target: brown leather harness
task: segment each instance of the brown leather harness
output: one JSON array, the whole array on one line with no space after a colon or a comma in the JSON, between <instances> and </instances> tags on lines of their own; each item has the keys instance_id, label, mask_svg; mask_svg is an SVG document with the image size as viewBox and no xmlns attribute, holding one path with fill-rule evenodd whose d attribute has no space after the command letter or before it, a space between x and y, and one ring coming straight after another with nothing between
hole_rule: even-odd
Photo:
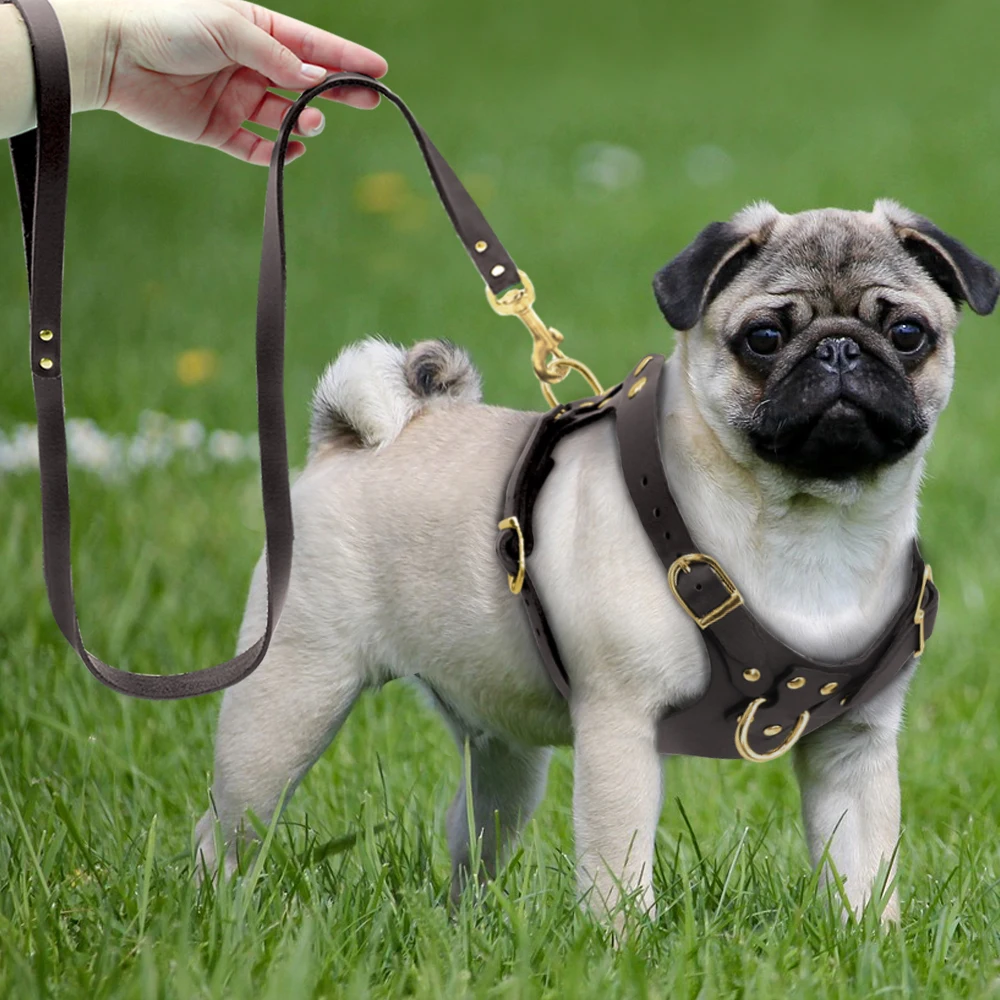
<instances>
[{"instance_id":1,"label":"brown leather harness","mask_svg":"<svg viewBox=\"0 0 1000 1000\"><path fill-rule=\"evenodd\" d=\"M778 641L752 616L718 562L696 548L671 497L660 455L658 408L663 357L646 357L624 382L604 393L587 366L561 352L562 337L534 314L534 290L491 229L476 204L400 98L378 81L356 73L336 73L301 95L286 115L276 140L268 178L258 295L256 357L261 474L266 533L268 613L264 635L236 657L204 670L172 675L135 674L108 665L85 649L76 616L70 554L70 512L61 364L63 261L71 108L68 62L58 20L47 0L2 0L15 3L29 30L35 69L37 128L10 140L28 268L31 366L38 419L44 570L49 601L58 626L91 672L104 684L123 694L169 700L218 691L247 677L263 659L284 605L290 573L293 535L283 396L285 273L283 201L284 155L298 115L316 97L339 86L361 86L377 91L398 107L412 130L439 195L461 241L486 284L488 299L498 313L519 316L534 337L533 368L553 409L540 417L510 477L497 548L514 592L521 595L546 670L560 693L569 696L569 678L526 565L533 549L533 505L555 463L554 449L565 434L614 413L623 473L638 516L665 568L676 599L700 626L709 652L711 675L707 692L692 705L669 708L659 728L658 745L661 752L765 760L783 753L794 741L879 692L922 648L933 627L939 597L914 542L910 595L881 637L860 658L838 665L814 663ZM572 370L580 371L598 395L559 407L549 388Z\"/></svg>"},{"instance_id":2,"label":"brown leather harness","mask_svg":"<svg viewBox=\"0 0 1000 1000\"><path fill-rule=\"evenodd\" d=\"M700 628L709 655L710 677L706 692L691 705L668 707L658 725L657 744L661 753L761 761L776 759L802 737L876 695L914 658L920 656L934 626L939 596L914 540L907 597L885 630L860 657L838 664L816 662L781 642L753 616L733 582L714 558L701 552L688 531L670 491L661 456L660 427L663 356L653 355L644 358L623 382L601 395L560 406L540 418L514 466L505 497L496 552L507 571L511 590L521 596L540 656L555 687L568 699L570 679L527 566L534 544L532 516L535 502L556 463L554 452L559 441L574 431L614 414L622 473L637 514L652 547L662 563L675 599Z\"/></svg>"}]
</instances>

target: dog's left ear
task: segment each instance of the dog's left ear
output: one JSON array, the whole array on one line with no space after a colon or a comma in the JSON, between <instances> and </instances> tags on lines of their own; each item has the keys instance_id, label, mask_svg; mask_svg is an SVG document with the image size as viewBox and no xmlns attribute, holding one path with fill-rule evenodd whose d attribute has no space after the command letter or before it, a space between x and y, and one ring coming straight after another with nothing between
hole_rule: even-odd
<instances>
[{"instance_id":1,"label":"dog's left ear","mask_svg":"<svg viewBox=\"0 0 1000 1000\"><path fill-rule=\"evenodd\" d=\"M959 241L945 233L927 218L910 212L891 202L881 202L881 207L892 223L904 247L941 288L958 304L965 302L979 315L992 313L1000 295L1000 273Z\"/></svg>"},{"instance_id":2,"label":"dog's left ear","mask_svg":"<svg viewBox=\"0 0 1000 1000\"><path fill-rule=\"evenodd\" d=\"M759 203L741 211L731 221L710 223L694 241L655 275L653 282L654 293L660 308L670 326L679 331L689 330L697 324L707 306L736 276L751 260L770 231L779 213L769 203Z\"/></svg>"}]
</instances>

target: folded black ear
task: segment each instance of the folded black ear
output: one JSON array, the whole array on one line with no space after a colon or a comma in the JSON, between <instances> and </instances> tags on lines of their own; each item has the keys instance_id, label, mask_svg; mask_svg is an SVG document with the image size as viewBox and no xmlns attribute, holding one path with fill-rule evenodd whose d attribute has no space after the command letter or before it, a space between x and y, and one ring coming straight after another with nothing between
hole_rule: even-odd
<instances>
[{"instance_id":1,"label":"folded black ear","mask_svg":"<svg viewBox=\"0 0 1000 1000\"><path fill-rule=\"evenodd\" d=\"M914 214L905 226L898 226L897 230L905 248L952 299L958 304L964 301L979 315L986 315L993 311L1000 293L1000 274L987 262L969 250L965 245L945 233L926 218Z\"/></svg>"},{"instance_id":2,"label":"folded black ear","mask_svg":"<svg viewBox=\"0 0 1000 1000\"><path fill-rule=\"evenodd\" d=\"M733 279L757 251L758 245L744 229L730 222L713 222L704 229L693 242L656 274L653 281L654 293L660 308L670 326L677 330L688 330L696 325L706 307Z\"/></svg>"}]
</instances>

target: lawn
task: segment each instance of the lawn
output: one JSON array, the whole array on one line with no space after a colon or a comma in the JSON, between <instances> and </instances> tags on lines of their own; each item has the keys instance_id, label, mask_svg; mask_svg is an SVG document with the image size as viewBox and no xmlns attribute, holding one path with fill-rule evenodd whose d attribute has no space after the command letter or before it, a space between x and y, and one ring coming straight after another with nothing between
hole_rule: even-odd
<instances>
[{"instance_id":1,"label":"lawn","mask_svg":"<svg viewBox=\"0 0 1000 1000\"><path fill-rule=\"evenodd\" d=\"M1000 320L968 317L958 335L956 391L939 427L923 496L921 534L943 596L939 625L913 685L901 748L904 831L901 846L902 924L885 934L869 919L845 928L809 873L790 765L671 760L656 858L659 918L618 951L575 902L571 834L572 753L556 752L547 796L516 857L493 886L449 913L443 816L462 768L449 736L409 690L397 685L363 699L242 880L214 891L192 885L191 832L207 801L218 696L169 705L128 701L98 686L67 648L50 617L42 584L37 472L0 472L0 996L27 997L1000 997L1000 795L997 790L1000 610L1000 395L995 391ZM649 290L650 276L706 223L761 197L788 211L827 205L866 209L879 196L897 197L999 264L1000 80L995 73L1000 8L986 0L889 5L823 0L671 5L624 0L611 7L555 0L503 5L417 0L334 9L315 0L287 0L281 8L379 48L391 63L389 79L478 198L499 236L537 285L541 316L567 334L567 349L614 383L642 353L672 345ZM72 469L75 574L83 633L97 654L134 671L186 670L230 656L249 578L263 541L256 468L240 443L255 431L252 336L265 173L207 150L167 141L105 114L75 120L67 257L64 369L69 416L89 420L132 461ZM491 403L540 408L521 327L493 315L432 191L405 124L387 104L368 115L332 106L326 131L288 172L289 332L286 391L292 464L304 462L308 395L323 366L343 344L374 331L403 342L446 335L471 349ZM34 420L27 359L25 287L12 182L0 166L0 445Z\"/></svg>"}]
</instances>

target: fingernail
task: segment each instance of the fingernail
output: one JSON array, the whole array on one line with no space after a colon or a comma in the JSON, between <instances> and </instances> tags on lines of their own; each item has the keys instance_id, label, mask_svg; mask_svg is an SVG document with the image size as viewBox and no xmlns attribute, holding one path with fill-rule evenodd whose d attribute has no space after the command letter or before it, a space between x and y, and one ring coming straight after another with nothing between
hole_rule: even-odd
<instances>
[{"instance_id":1,"label":"fingernail","mask_svg":"<svg viewBox=\"0 0 1000 1000\"><path fill-rule=\"evenodd\" d=\"M312 137L318 135L324 130L326 122L325 115L324 117L321 113L319 121L310 131L309 133Z\"/></svg>"},{"instance_id":2,"label":"fingernail","mask_svg":"<svg viewBox=\"0 0 1000 1000\"><path fill-rule=\"evenodd\" d=\"M318 80L327 75L327 70L323 67L311 64L302 63L300 71L302 75L308 78Z\"/></svg>"}]
</instances>

